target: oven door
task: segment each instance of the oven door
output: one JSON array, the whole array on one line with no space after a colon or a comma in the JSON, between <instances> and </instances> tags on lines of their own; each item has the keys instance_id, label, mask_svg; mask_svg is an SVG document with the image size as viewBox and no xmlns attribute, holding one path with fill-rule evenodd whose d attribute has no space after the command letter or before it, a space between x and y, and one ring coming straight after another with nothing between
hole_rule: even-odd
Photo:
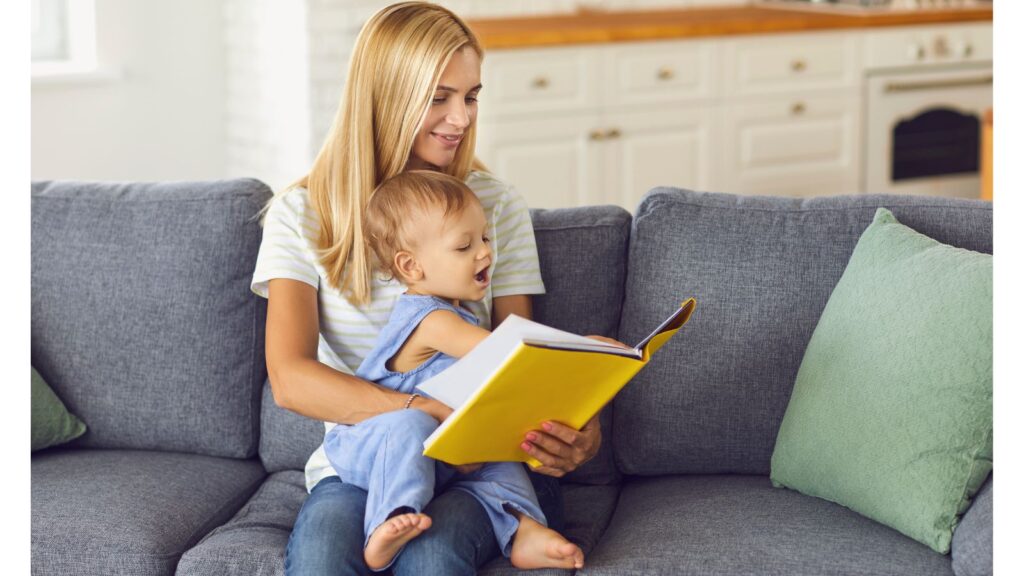
<instances>
[{"instance_id":1,"label":"oven door","mask_svg":"<svg viewBox=\"0 0 1024 576\"><path fill-rule=\"evenodd\" d=\"M978 198L980 193L979 161L980 157L980 127L984 111L992 105L992 72L989 66L977 69L965 68L908 72L880 72L868 77L865 150L863 156L865 164L865 193L916 194Z\"/></svg>"}]
</instances>

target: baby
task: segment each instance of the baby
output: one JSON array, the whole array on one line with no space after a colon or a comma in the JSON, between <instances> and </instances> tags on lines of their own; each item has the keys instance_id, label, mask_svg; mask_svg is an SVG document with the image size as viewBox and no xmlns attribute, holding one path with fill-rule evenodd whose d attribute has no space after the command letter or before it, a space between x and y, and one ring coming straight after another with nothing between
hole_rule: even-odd
<instances>
[{"instance_id":1,"label":"baby","mask_svg":"<svg viewBox=\"0 0 1024 576\"><path fill-rule=\"evenodd\" d=\"M385 413L352 425L337 425L326 434L324 445L327 457L343 481L368 491L365 524L364 560L375 572L388 568L406 544L430 527L431 519L421 512L440 487L461 489L473 495L485 508L503 554L518 568L582 568L584 557L579 547L548 527L528 476L521 463L503 462L456 468L423 456L423 442L440 424L424 412L410 407L420 393L416 386L447 368L490 334L470 311L460 306L460 301L476 301L485 297L492 260L487 221L480 201L464 183L437 171L406 171L383 183L373 192L365 213L368 241L376 258L378 268L401 281L408 288L395 304L388 323L355 375L410 395L406 409Z\"/></svg>"}]
</instances>

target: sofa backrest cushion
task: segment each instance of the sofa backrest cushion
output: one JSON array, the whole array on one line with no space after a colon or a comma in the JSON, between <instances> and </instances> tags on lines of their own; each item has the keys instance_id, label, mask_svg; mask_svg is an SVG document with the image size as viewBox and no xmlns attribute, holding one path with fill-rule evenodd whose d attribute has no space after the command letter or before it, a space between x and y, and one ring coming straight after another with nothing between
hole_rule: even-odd
<instances>
[{"instance_id":1,"label":"sofa backrest cushion","mask_svg":"<svg viewBox=\"0 0 1024 576\"><path fill-rule=\"evenodd\" d=\"M629 212L617 207L600 206L569 209L531 211L546 294L532 297L534 318L552 326L577 333L616 336L623 297L630 218ZM262 433L260 443L260 456L268 472L303 468L308 457L323 440L324 425L287 411L275 405L268 386L264 393ZM610 411L604 418L604 444L596 457L565 479L570 481L600 484L613 483L619 478L611 456Z\"/></svg>"},{"instance_id":2,"label":"sofa backrest cushion","mask_svg":"<svg viewBox=\"0 0 1024 576\"><path fill-rule=\"evenodd\" d=\"M902 223L943 243L991 254L992 215L990 202L918 196L863 195L804 199L742 196L657 188L643 198L634 219L620 337L625 343L640 340L684 298L695 296L698 305L689 323L663 348L614 401L614 456L623 473L645 475L672 473L713 474L717 473L768 474L774 444L804 351L828 299L843 272L857 241L880 205L889 208Z\"/></svg>"},{"instance_id":3,"label":"sofa backrest cushion","mask_svg":"<svg viewBox=\"0 0 1024 576\"><path fill-rule=\"evenodd\" d=\"M244 179L208 182L124 183L38 182L32 184L31 243L31 325L32 363L71 411L85 422L89 430L71 445L80 447L167 450L240 458L255 455L258 438L260 387L266 377L264 354L265 301L249 292L249 284L262 234L256 216L272 192L260 181Z\"/></svg>"}]
</instances>

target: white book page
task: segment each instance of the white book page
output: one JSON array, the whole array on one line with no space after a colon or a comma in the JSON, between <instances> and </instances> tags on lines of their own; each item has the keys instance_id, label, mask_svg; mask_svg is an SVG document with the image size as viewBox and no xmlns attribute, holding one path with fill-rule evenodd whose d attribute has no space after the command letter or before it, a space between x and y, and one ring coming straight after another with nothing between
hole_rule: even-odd
<instances>
[{"instance_id":1,"label":"white book page","mask_svg":"<svg viewBox=\"0 0 1024 576\"><path fill-rule=\"evenodd\" d=\"M496 330L467 354L447 369L420 385L419 388L434 398L457 410L479 387L485 383L510 353L525 339L566 343L595 344L594 340L547 326L512 314L505 319Z\"/></svg>"}]
</instances>

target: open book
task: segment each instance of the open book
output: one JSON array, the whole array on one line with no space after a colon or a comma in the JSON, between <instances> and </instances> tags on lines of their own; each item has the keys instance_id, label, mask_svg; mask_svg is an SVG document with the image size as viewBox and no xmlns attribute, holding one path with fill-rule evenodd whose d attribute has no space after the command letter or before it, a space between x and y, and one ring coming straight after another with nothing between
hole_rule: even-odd
<instances>
[{"instance_id":1,"label":"open book","mask_svg":"<svg viewBox=\"0 0 1024 576\"><path fill-rule=\"evenodd\" d=\"M419 386L422 391L451 407L455 410L424 443L424 455L452 464L505 461L525 461L536 467L539 463L519 448L528 431L540 429L541 422L551 419L579 429L610 401L649 360L651 356L688 321L696 304L690 297L648 336L633 348L609 344L553 328L513 315L505 319L500 326L456 363Z\"/></svg>"}]
</instances>

